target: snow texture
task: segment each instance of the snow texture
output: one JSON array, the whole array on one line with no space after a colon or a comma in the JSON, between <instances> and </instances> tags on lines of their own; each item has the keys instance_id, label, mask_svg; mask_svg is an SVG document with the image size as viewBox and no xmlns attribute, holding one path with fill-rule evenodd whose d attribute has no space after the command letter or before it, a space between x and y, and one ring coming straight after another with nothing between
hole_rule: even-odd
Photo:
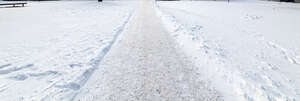
<instances>
[{"instance_id":1,"label":"snow texture","mask_svg":"<svg viewBox=\"0 0 300 101\"><path fill-rule=\"evenodd\" d=\"M188 101L192 100L199 101L222 101L222 98L218 92L212 87L208 81L202 78L202 76L189 60L189 59L178 47L178 46L167 31L163 27L160 19L156 15L152 1L143 0L140 5L127 25L121 35L113 46L111 50L105 57L99 66L100 67L81 90L80 94L78 94L75 100L78 101L159 101L163 100L168 101Z\"/></svg>"},{"instance_id":2,"label":"snow texture","mask_svg":"<svg viewBox=\"0 0 300 101\"><path fill-rule=\"evenodd\" d=\"M242 0L235 0L229 3L225 1L158 1L154 3L150 0L135 1L128 0L124 1L107 1L100 3L96 1L58 1L30 2L24 7L0 7L0 101L94 101L121 101L125 100L142 101L260 101L300 101L300 4L275 2Z\"/></svg>"},{"instance_id":3,"label":"snow texture","mask_svg":"<svg viewBox=\"0 0 300 101\"><path fill-rule=\"evenodd\" d=\"M179 1L177 2L157 2L157 12L162 18L166 28L173 36L191 58L195 61L195 65L198 66L208 79L212 79L212 84L222 93L226 101L296 101L300 99L300 63L300 39L300 27L300 11L299 4L267 2L233 2L229 3L225 2L203 1L193 2Z\"/></svg>"},{"instance_id":4,"label":"snow texture","mask_svg":"<svg viewBox=\"0 0 300 101\"><path fill-rule=\"evenodd\" d=\"M86 82L93 73L98 67L97 66L108 51L111 45L116 39L127 22L135 8L136 4L135 2L131 2L109 1L101 3L94 1L46 1L44 2L28 2L27 7L7 8L0 8L0 94L1 101L18 101L20 100L31 101L51 100L49 101L72 100L79 90Z\"/></svg>"}]
</instances>

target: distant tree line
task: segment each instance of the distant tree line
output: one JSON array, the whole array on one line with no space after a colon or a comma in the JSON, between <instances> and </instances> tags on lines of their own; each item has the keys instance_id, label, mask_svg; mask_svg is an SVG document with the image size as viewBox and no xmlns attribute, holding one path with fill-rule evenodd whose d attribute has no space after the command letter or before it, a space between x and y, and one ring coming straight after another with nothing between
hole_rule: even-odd
<instances>
[{"instance_id":1,"label":"distant tree line","mask_svg":"<svg viewBox=\"0 0 300 101\"><path fill-rule=\"evenodd\" d=\"M270 1L274 1L287 2L299 2L300 0L267 0Z\"/></svg>"},{"instance_id":2,"label":"distant tree line","mask_svg":"<svg viewBox=\"0 0 300 101\"><path fill-rule=\"evenodd\" d=\"M282 2L295 2L295 0L279 0Z\"/></svg>"}]
</instances>

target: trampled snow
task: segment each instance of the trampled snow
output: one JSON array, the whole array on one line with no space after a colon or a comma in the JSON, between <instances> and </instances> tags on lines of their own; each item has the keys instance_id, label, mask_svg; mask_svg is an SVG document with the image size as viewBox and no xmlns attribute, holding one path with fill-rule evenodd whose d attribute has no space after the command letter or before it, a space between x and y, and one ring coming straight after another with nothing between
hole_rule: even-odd
<instances>
[{"instance_id":1,"label":"trampled snow","mask_svg":"<svg viewBox=\"0 0 300 101\"><path fill-rule=\"evenodd\" d=\"M75 96L77 92L84 84L95 69L107 51L108 48L111 44L131 15L135 8L136 4L135 2L108 1L103 3L99 3L96 1L77 1L73 2L69 1L48 1L46 2L29 2L26 7L8 8L0 8L0 100L5 101L34 100L32 101L49 100L53 101L66 100L70 100Z\"/></svg>"},{"instance_id":2,"label":"trampled snow","mask_svg":"<svg viewBox=\"0 0 300 101\"><path fill-rule=\"evenodd\" d=\"M157 1L153 8L152 2L126 1L107 1L100 3L93 1L60 1L28 2L27 7L0 7L0 101L70 101L78 99L89 100L124 100L128 99L137 100L184 100L201 99L207 101L215 100L236 101L300 101L300 4L243 0L228 3L223 1L179 1L165 2Z\"/></svg>"},{"instance_id":3,"label":"trampled snow","mask_svg":"<svg viewBox=\"0 0 300 101\"><path fill-rule=\"evenodd\" d=\"M197 1L192 2L182 1L180 2L157 2L157 10L158 14L163 20L165 26L177 41L185 49L187 54L194 58L195 64L199 67L206 78L210 79L215 86L223 95L225 100L232 101L296 101L300 99L300 27L300 9L299 4L270 2L233 2Z\"/></svg>"}]
</instances>

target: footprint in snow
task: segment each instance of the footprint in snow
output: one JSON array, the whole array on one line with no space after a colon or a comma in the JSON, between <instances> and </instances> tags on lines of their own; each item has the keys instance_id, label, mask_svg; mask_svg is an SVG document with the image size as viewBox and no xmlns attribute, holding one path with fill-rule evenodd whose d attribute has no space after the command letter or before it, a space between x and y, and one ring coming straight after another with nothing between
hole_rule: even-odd
<instances>
[{"instance_id":1,"label":"footprint in snow","mask_svg":"<svg viewBox=\"0 0 300 101\"><path fill-rule=\"evenodd\" d=\"M21 75L17 75L15 76L9 77L9 79L19 81L23 81L27 79L28 77L28 76L24 74L19 74Z\"/></svg>"},{"instance_id":2,"label":"footprint in snow","mask_svg":"<svg viewBox=\"0 0 300 101\"><path fill-rule=\"evenodd\" d=\"M17 67L9 68L5 70L0 70L0 75L7 74L18 71L24 69L29 68L34 66L34 64L28 64L23 66Z\"/></svg>"}]
</instances>

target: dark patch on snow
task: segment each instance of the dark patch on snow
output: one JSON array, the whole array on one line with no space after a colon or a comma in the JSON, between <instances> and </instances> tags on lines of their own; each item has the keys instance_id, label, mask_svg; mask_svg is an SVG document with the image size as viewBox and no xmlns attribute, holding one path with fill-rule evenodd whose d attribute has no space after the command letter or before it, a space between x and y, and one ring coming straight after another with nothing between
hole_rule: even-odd
<instances>
[{"instance_id":1,"label":"dark patch on snow","mask_svg":"<svg viewBox=\"0 0 300 101\"><path fill-rule=\"evenodd\" d=\"M23 74L19 74L21 75L18 75L10 77L9 78L13 80L20 81L21 81L25 80L29 77Z\"/></svg>"},{"instance_id":2,"label":"dark patch on snow","mask_svg":"<svg viewBox=\"0 0 300 101\"><path fill-rule=\"evenodd\" d=\"M64 85L57 85L54 87L61 88L68 88L74 90L79 90L80 89L80 85L76 83L72 83L74 82Z\"/></svg>"},{"instance_id":3,"label":"dark patch on snow","mask_svg":"<svg viewBox=\"0 0 300 101\"><path fill-rule=\"evenodd\" d=\"M198 25L193 25L190 30L193 32L201 30L203 27L204 26Z\"/></svg>"},{"instance_id":4,"label":"dark patch on snow","mask_svg":"<svg viewBox=\"0 0 300 101\"><path fill-rule=\"evenodd\" d=\"M72 68L77 67L82 67L82 64L75 63L74 64L70 64L68 65Z\"/></svg>"},{"instance_id":5,"label":"dark patch on snow","mask_svg":"<svg viewBox=\"0 0 300 101\"><path fill-rule=\"evenodd\" d=\"M45 76L53 74L54 75L59 73L56 71L50 71L52 70L40 73L29 73L28 75L32 77L36 77Z\"/></svg>"},{"instance_id":6,"label":"dark patch on snow","mask_svg":"<svg viewBox=\"0 0 300 101\"><path fill-rule=\"evenodd\" d=\"M3 64L5 65L1 65L0 68L1 69L12 65L10 64Z\"/></svg>"},{"instance_id":7,"label":"dark patch on snow","mask_svg":"<svg viewBox=\"0 0 300 101\"><path fill-rule=\"evenodd\" d=\"M4 70L0 70L0 75L3 74L7 74L17 71L27 68L29 68L35 65L33 64L29 64L19 67L15 67Z\"/></svg>"}]
</instances>

